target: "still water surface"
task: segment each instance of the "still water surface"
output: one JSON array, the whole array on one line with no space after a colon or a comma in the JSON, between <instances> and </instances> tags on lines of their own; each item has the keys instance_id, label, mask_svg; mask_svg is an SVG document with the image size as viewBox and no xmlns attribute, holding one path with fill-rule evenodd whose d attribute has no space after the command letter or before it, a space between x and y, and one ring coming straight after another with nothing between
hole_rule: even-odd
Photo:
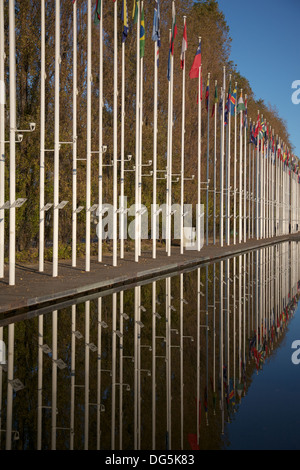
<instances>
[{"instance_id":1,"label":"still water surface","mask_svg":"<svg viewBox=\"0 0 300 470\"><path fill-rule=\"evenodd\" d=\"M204 266L123 290L105 292L78 300L72 305L56 305L54 310L33 312L22 319L0 319L0 338L6 345L6 364L0 365L0 449L62 449L171 450L300 448L299 409L300 366L292 364L292 342L300 338L300 318L298 306L300 287L299 244L284 243Z\"/></svg>"}]
</instances>

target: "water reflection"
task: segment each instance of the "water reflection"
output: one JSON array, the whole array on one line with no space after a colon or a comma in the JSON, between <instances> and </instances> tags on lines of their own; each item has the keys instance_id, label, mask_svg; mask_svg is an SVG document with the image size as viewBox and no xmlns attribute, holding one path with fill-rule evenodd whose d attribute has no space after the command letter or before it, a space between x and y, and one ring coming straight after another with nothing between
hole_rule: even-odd
<instances>
[{"instance_id":1,"label":"water reflection","mask_svg":"<svg viewBox=\"0 0 300 470\"><path fill-rule=\"evenodd\" d=\"M264 361L280 343L289 320L293 315L299 296L299 245L294 243L268 247L129 289L95 298L33 318L13 323L12 319L0 328L0 338L7 344L7 364L0 366L0 444L2 449L199 449L221 448L225 426L236 413L255 373L263 373Z\"/></svg>"}]
</instances>

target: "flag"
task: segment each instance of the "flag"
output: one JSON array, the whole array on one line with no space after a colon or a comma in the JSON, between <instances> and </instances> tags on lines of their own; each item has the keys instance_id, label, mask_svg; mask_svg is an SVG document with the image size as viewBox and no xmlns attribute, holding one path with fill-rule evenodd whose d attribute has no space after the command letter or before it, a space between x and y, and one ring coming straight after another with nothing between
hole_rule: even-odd
<instances>
[{"instance_id":1,"label":"flag","mask_svg":"<svg viewBox=\"0 0 300 470\"><path fill-rule=\"evenodd\" d=\"M221 92L220 100L219 101L218 110L220 118L222 117L223 109L223 97Z\"/></svg>"},{"instance_id":2,"label":"flag","mask_svg":"<svg viewBox=\"0 0 300 470\"><path fill-rule=\"evenodd\" d=\"M167 75L168 81L170 81L171 61L171 54L173 57L174 51L174 43L177 33L176 19L175 6L174 1L172 4L172 28L170 44L168 58L168 62Z\"/></svg>"},{"instance_id":3,"label":"flag","mask_svg":"<svg viewBox=\"0 0 300 470\"><path fill-rule=\"evenodd\" d=\"M198 78L199 76L199 69L201 65L201 42L200 40L196 53L191 69L189 73L190 78Z\"/></svg>"},{"instance_id":4,"label":"flag","mask_svg":"<svg viewBox=\"0 0 300 470\"><path fill-rule=\"evenodd\" d=\"M94 22L95 24L99 24L101 17L100 19L101 7L101 0L96 0L96 8L94 18ZM73 0L73 4L74 2L76 0Z\"/></svg>"},{"instance_id":5,"label":"flag","mask_svg":"<svg viewBox=\"0 0 300 470\"><path fill-rule=\"evenodd\" d=\"M185 53L187 49L188 46L187 41L187 36L186 25L186 21L184 25L183 36L182 42L181 57L181 69L184 69Z\"/></svg>"},{"instance_id":6,"label":"flag","mask_svg":"<svg viewBox=\"0 0 300 470\"><path fill-rule=\"evenodd\" d=\"M138 1L140 0L134 0L133 7L132 18L135 25L137 23L138 15Z\"/></svg>"},{"instance_id":7,"label":"flag","mask_svg":"<svg viewBox=\"0 0 300 470\"><path fill-rule=\"evenodd\" d=\"M218 99L217 86L216 84L215 89L214 102L212 110L212 115L211 115L213 118L215 111L216 106L218 103Z\"/></svg>"},{"instance_id":8,"label":"flag","mask_svg":"<svg viewBox=\"0 0 300 470\"><path fill-rule=\"evenodd\" d=\"M230 80L229 86L227 99L225 107L225 111L224 124L226 125L228 122L228 118L230 110L231 104L231 82Z\"/></svg>"},{"instance_id":9,"label":"flag","mask_svg":"<svg viewBox=\"0 0 300 470\"><path fill-rule=\"evenodd\" d=\"M244 121L244 128L248 129L248 123L247 108L247 99L245 99L245 106Z\"/></svg>"},{"instance_id":10,"label":"flag","mask_svg":"<svg viewBox=\"0 0 300 470\"><path fill-rule=\"evenodd\" d=\"M258 137L260 132L261 126L259 115L260 114L258 114L255 130L254 137L256 138Z\"/></svg>"},{"instance_id":11,"label":"flag","mask_svg":"<svg viewBox=\"0 0 300 470\"><path fill-rule=\"evenodd\" d=\"M237 92L236 87L231 95L230 112L233 117L235 114L235 108L236 104Z\"/></svg>"},{"instance_id":12,"label":"flag","mask_svg":"<svg viewBox=\"0 0 300 470\"><path fill-rule=\"evenodd\" d=\"M158 47L160 47L160 11L159 0L155 0L154 13L153 25L152 38L153 41L157 41L158 43Z\"/></svg>"},{"instance_id":13,"label":"flag","mask_svg":"<svg viewBox=\"0 0 300 470\"><path fill-rule=\"evenodd\" d=\"M127 37L128 31L128 15L127 4L127 0L123 0L122 5L122 14L121 18L124 26L122 36L122 42L125 42Z\"/></svg>"},{"instance_id":14,"label":"flag","mask_svg":"<svg viewBox=\"0 0 300 470\"><path fill-rule=\"evenodd\" d=\"M160 9L159 0L155 0L154 15L153 26L152 39L153 41L157 41L157 68L159 65L159 49L161 44L160 39Z\"/></svg>"},{"instance_id":15,"label":"flag","mask_svg":"<svg viewBox=\"0 0 300 470\"><path fill-rule=\"evenodd\" d=\"M174 44L177 33L176 17L175 8L175 4L173 1L172 6L172 27L171 42L170 47L172 56L173 54L174 56Z\"/></svg>"},{"instance_id":16,"label":"flag","mask_svg":"<svg viewBox=\"0 0 300 470\"><path fill-rule=\"evenodd\" d=\"M228 121L228 100L227 98L225 106L224 119L224 125L227 125Z\"/></svg>"},{"instance_id":17,"label":"flag","mask_svg":"<svg viewBox=\"0 0 300 470\"><path fill-rule=\"evenodd\" d=\"M206 91L205 100L206 109L208 112L209 100L209 80L208 78L207 83Z\"/></svg>"},{"instance_id":18,"label":"flag","mask_svg":"<svg viewBox=\"0 0 300 470\"><path fill-rule=\"evenodd\" d=\"M245 108L245 107L242 95L242 91L240 97L238 101L237 112L238 114L246 109Z\"/></svg>"},{"instance_id":19,"label":"flag","mask_svg":"<svg viewBox=\"0 0 300 470\"><path fill-rule=\"evenodd\" d=\"M145 41L145 29L144 12L144 8L142 8L141 14L140 33L140 58L142 58L144 57Z\"/></svg>"}]
</instances>

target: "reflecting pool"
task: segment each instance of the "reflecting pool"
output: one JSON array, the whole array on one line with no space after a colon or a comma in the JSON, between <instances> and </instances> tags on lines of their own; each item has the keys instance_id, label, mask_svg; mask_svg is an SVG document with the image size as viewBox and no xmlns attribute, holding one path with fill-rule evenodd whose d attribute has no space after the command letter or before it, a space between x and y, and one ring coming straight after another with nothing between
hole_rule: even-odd
<instances>
[{"instance_id":1,"label":"reflecting pool","mask_svg":"<svg viewBox=\"0 0 300 470\"><path fill-rule=\"evenodd\" d=\"M300 317L297 309L300 291L299 244L287 242L253 251L203 266L138 284L133 287L104 292L42 310L0 320L0 335L3 363L0 367L0 449L29 449L182 450L244 448L300 448L299 409L300 367L292 362L292 343L300 338Z\"/></svg>"}]
</instances>

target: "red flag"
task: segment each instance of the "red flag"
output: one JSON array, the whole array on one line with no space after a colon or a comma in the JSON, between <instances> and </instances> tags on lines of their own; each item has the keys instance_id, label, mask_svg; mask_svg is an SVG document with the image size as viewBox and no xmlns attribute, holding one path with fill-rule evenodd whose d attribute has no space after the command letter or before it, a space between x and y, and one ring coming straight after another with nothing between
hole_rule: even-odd
<instances>
[{"instance_id":1,"label":"red flag","mask_svg":"<svg viewBox=\"0 0 300 470\"><path fill-rule=\"evenodd\" d=\"M200 450L199 446L197 442L197 435L195 434L188 434L188 440L191 447L191 450Z\"/></svg>"},{"instance_id":2,"label":"red flag","mask_svg":"<svg viewBox=\"0 0 300 470\"><path fill-rule=\"evenodd\" d=\"M184 68L185 54L186 51L188 46L187 41L187 35L186 24L185 22L183 33L182 47L181 54L181 69L183 69Z\"/></svg>"},{"instance_id":3,"label":"red flag","mask_svg":"<svg viewBox=\"0 0 300 470\"><path fill-rule=\"evenodd\" d=\"M197 50L189 75L191 79L194 78L198 78L199 76L199 69L201 65L201 42L200 40Z\"/></svg>"}]
</instances>

